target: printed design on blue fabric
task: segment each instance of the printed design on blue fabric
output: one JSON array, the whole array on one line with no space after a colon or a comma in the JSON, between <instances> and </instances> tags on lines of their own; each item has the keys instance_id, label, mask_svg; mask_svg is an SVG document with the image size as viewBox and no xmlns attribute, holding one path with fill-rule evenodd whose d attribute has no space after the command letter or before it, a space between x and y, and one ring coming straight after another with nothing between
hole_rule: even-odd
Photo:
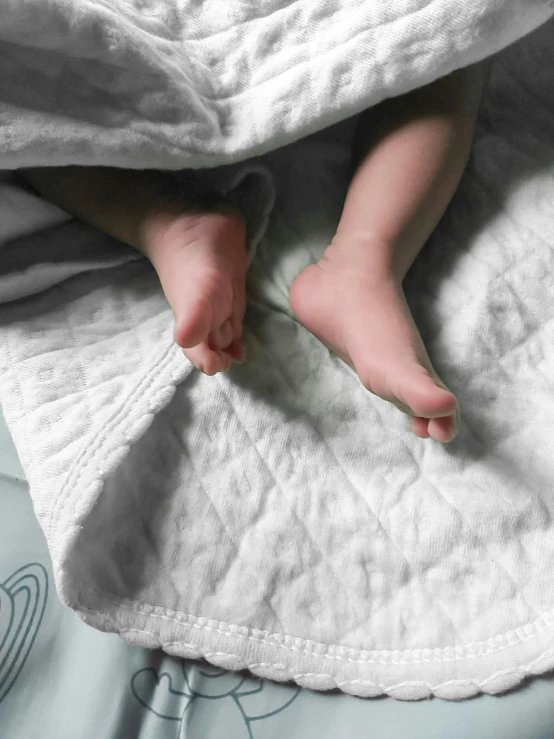
<instances>
[{"instance_id":1,"label":"printed design on blue fabric","mask_svg":"<svg viewBox=\"0 0 554 739\"><path fill-rule=\"evenodd\" d=\"M281 685L231 672L208 665L195 665L185 662L176 662L168 659L170 664L180 665L180 670L173 675L166 671L157 671L151 668L141 669L132 676L131 690L140 703L161 719L178 722L178 737L200 737L208 734L207 728L203 729L203 724L209 721L209 737L215 737L217 729L225 739L255 739L254 723L271 717L287 708L298 696L300 688ZM214 716L214 708L216 712L215 727L209 719ZM209 701L218 701L211 711ZM205 711L200 707L203 702Z\"/></svg>"},{"instance_id":2,"label":"printed design on blue fabric","mask_svg":"<svg viewBox=\"0 0 554 739\"><path fill-rule=\"evenodd\" d=\"M0 585L0 703L7 694L15 682L23 667L36 638L45 611L48 591L48 575L44 567L38 563L30 563L17 570Z\"/></svg>"}]
</instances>

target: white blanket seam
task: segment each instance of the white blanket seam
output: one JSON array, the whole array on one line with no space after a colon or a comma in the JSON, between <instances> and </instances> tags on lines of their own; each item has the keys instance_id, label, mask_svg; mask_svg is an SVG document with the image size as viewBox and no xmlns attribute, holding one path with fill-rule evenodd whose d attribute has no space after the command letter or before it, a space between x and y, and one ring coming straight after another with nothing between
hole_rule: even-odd
<instances>
[{"instance_id":1,"label":"white blanket seam","mask_svg":"<svg viewBox=\"0 0 554 739\"><path fill-rule=\"evenodd\" d=\"M554 626L554 608L544 613L532 622L487 639L466 644L446 647L408 649L404 650L361 650L340 645L327 644L276 632L259 631L251 628L205 618L144 603L120 600L109 594L96 592L99 596L119 607L133 613L175 623L218 634L304 654L358 664L409 664L425 662L446 662L480 658L488 654L504 650L516 644L521 643ZM75 603L79 610L104 618L105 614L80 603ZM313 651L322 648L330 651L347 652L350 656ZM295 643L291 645L276 642L284 639ZM370 655L358 660L352 657L364 654ZM468 652L467 655L454 654L455 651ZM399 655L408 655L409 659L402 659ZM390 659L382 659L386 655L390 655ZM371 655L381 655L380 659Z\"/></svg>"}]
</instances>

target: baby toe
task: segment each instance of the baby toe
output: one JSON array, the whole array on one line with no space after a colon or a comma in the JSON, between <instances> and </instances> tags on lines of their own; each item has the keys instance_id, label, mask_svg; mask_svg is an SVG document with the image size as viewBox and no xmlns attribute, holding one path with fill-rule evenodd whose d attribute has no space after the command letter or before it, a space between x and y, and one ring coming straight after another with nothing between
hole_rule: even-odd
<instances>
[{"instance_id":1,"label":"baby toe","mask_svg":"<svg viewBox=\"0 0 554 739\"><path fill-rule=\"evenodd\" d=\"M238 364L242 364L246 359L246 349L242 340L240 339L234 339L229 346L225 348L225 352L232 360L234 362Z\"/></svg>"},{"instance_id":2,"label":"baby toe","mask_svg":"<svg viewBox=\"0 0 554 739\"><path fill-rule=\"evenodd\" d=\"M231 360L222 352L212 350L206 342L204 342L192 348L183 350L185 355L194 365L200 371L207 375L214 375L229 368Z\"/></svg>"},{"instance_id":3,"label":"baby toe","mask_svg":"<svg viewBox=\"0 0 554 739\"><path fill-rule=\"evenodd\" d=\"M230 345L233 340L234 331L231 319L227 319L221 326L211 331L208 342L209 346L216 351L225 349Z\"/></svg>"},{"instance_id":4,"label":"baby toe","mask_svg":"<svg viewBox=\"0 0 554 739\"><path fill-rule=\"evenodd\" d=\"M429 438L430 434L428 428L429 423L429 419L421 417L413 417L411 420L411 428L414 434L421 438Z\"/></svg>"},{"instance_id":5,"label":"baby toe","mask_svg":"<svg viewBox=\"0 0 554 739\"><path fill-rule=\"evenodd\" d=\"M452 415L443 417L430 419L428 426L429 436L441 443L446 444L453 440L456 435L457 431L455 415Z\"/></svg>"},{"instance_id":6,"label":"baby toe","mask_svg":"<svg viewBox=\"0 0 554 739\"><path fill-rule=\"evenodd\" d=\"M183 348L194 347L208 336L212 319L211 306L205 296L195 295L191 295L188 306L182 299L180 303L174 300L171 303L175 316L175 323L174 334L176 343Z\"/></svg>"}]
</instances>

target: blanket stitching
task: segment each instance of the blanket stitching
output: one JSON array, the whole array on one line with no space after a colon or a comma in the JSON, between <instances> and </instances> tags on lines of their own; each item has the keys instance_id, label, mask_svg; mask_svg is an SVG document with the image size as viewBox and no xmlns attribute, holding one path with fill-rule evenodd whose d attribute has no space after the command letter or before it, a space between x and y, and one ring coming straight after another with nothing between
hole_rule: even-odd
<instances>
[{"instance_id":1,"label":"blanket stitching","mask_svg":"<svg viewBox=\"0 0 554 739\"><path fill-rule=\"evenodd\" d=\"M128 420L129 405L135 397L141 393L143 389L151 380L151 376L155 376L166 365L176 364L177 360L184 361L184 356L177 356L175 346L171 345L143 376L120 407L116 409L112 417L106 424L102 432L98 434L94 442L83 450L76 460L72 470L53 501L48 521L51 525L55 513L59 513L60 519L70 501L69 492L71 484L77 485L89 467L93 464L98 472L98 463L94 456L101 448L105 441L110 441L109 437L113 426L113 433L117 432L120 425ZM131 441L128 435L123 431L127 443L122 443L112 448L112 452L118 451ZM149 412L153 411L156 405L154 397L149 401ZM149 413L144 413L134 420L141 421ZM161 390L166 391L168 386L162 385ZM88 493L88 487L83 492ZM72 482L76 474L76 480ZM176 380L173 374L172 379Z\"/></svg>"},{"instance_id":2,"label":"blanket stitching","mask_svg":"<svg viewBox=\"0 0 554 739\"><path fill-rule=\"evenodd\" d=\"M171 622L214 633L303 654L359 664L418 664L424 662L448 662L479 658L524 642L541 632L554 627L554 609L546 612L532 622L492 637L487 640L441 648L420 648L400 650L360 650L339 645L327 644L284 634L259 631L264 636L256 636L254 632L258 630L170 610L144 603L119 601L112 595L96 593L109 602L133 613ZM76 605L79 609L104 619L109 618L101 612L77 602ZM390 655L390 659L378 659L370 655L377 654ZM401 659L400 655L410 655L419 654L417 658ZM450 654L456 651L468 651L468 655ZM362 659L353 659L365 653L369 656ZM293 645L283 644L282 640L293 641ZM323 647L326 651L321 652L313 651ZM345 656L334 651L346 653L353 656ZM179 642L164 643L164 647ZM162 611L156 614L155 609ZM210 622L218 625L213 627ZM151 636L158 638L152 632Z\"/></svg>"},{"instance_id":3,"label":"blanket stitching","mask_svg":"<svg viewBox=\"0 0 554 739\"><path fill-rule=\"evenodd\" d=\"M534 660L526 665L498 671L480 683L473 679L452 679L433 686L426 681L405 681L388 686L374 681L361 679L345 680L338 680L332 675L328 673L317 673L311 672L294 674L284 666L278 663L256 662L250 663L239 655L218 651L213 652L203 651L195 645L182 640L178 640L163 644L164 648L173 647L184 647L193 651L194 656L202 656L207 659L220 657L237 659L242 666L255 672L257 668L270 668L277 671L286 673L290 678L296 681L306 678L322 678L332 681L338 688L350 685L365 685L378 687L384 692L391 692L399 688L408 687L426 687L433 693L442 688L449 686L461 687L466 686L474 686L481 689L501 677L518 676L524 677L535 672L536 666L546 659L551 659L554 653L552 649L547 650ZM131 633L143 634L152 637L156 636L148 630L133 628L121 630L122 638ZM108 620L102 614L98 614L104 620Z\"/></svg>"},{"instance_id":4,"label":"blanket stitching","mask_svg":"<svg viewBox=\"0 0 554 739\"><path fill-rule=\"evenodd\" d=\"M382 683L364 679L338 680L332 674L311 672L294 674L284 665L278 663L258 662L248 663L242 656L220 651L210 652L203 652L195 645L182 640L177 640L163 645L167 647L182 646L193 650L195 654L203 656L209 660L212 657L223 657L237 659L242 664L254 671L258 668L270 668L274 670L287 672L291 679L296 680L312 677L330 679L339 687L350 685L369 685L378 687L385 692L391 691L398 688L407 687L425 686L433 692L443 687L451 685L455 686L474 685L481 688L501 677L516 674L526 675L531 674L536 664L554 654L554 650L548 650L527 665L498 671L481 682L471 679L452 679L433 686L428 681L405 681L388 686ZM147 630L132 628L122 630L121 634L135 633L156 636Z\"/></svg>"},{"instance_id":5,"label":"blanket stitching","mask_svg":"<svg viewBox=\"0 0 554 739\"><path fill-rule=\"evenodd\" d=\"M521 672L528 674L539 661L554 654L553 650L548 650L525 667L520 667L498 671L480 683L472 679L448 680L433 687L426 681L404 681L388 687L388 689L419 685L424 685L434 690L449 685L472 685L482 686L493 681L498 677ZM249 663L242 656L231 653L218 651L210 652L202 652L197 645L181 640L178 640L163 644L166 647L182 646L192 650L198 655L202 655L209 659L211 657L224 657L236 659L253 671L257 668L269 668L279 671L288 671L287 666L277 663L265 662ZM338 681L331 673L322 673L308 672L291 675L293 680L309 677L332 679L338 686L355 684L376 685L382 689L386 688L384 684L362 679L357 679ZM122 634L134 633L155 636L152 632L144 629L130 628L122 630Z\"/></svg>"}]
</instances>

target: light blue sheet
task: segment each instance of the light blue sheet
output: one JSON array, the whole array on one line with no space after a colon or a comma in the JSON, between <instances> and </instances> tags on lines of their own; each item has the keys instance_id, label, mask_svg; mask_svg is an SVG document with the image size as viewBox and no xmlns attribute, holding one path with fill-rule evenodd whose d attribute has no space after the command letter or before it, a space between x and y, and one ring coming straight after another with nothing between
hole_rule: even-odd
<instances>
[{"instance_id":1,"label":"light blue sheet","mask_svg":"<svg viewBox=\"0 0 554 739\"><path fill-rule=\"evenodd\" d=\"M268 682L174 659L160 653L131 647L113 635L99 633L86 626L57 600L45 541L34 517L26 483L5 423L0 416L0 739L283 739L330 738L395 739L550 739L554 738L554 679L538 678L514 692L500 697L483 696L460 703L433 700L416 703L397 702L389 698L364 700L341 694L322 694Z\"/></svg>"}]
</instances>

